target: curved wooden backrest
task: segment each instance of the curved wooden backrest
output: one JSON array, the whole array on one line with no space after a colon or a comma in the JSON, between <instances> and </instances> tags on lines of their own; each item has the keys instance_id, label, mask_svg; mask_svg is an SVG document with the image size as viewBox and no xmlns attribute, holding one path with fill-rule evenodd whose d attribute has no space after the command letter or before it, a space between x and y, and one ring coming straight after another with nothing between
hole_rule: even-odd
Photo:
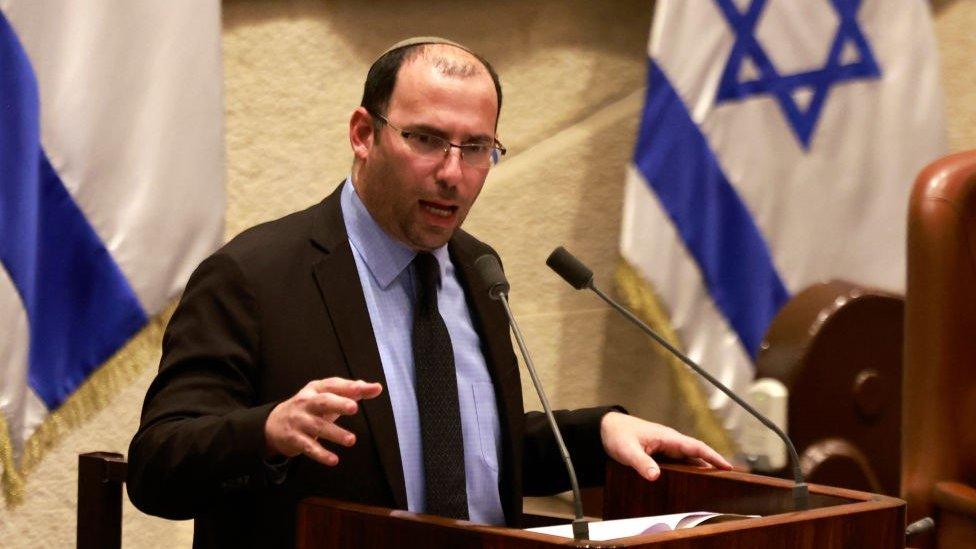
<instances>
[{"instance_id":1,"label":"curved wooden backrest","mask_svg":"<svg viewBox=\"0 0 976 549\"><path fill-rule=\"evenodd\" d=\"M127 462L121 454L109 452L91 452L78 455L78 494L76 536L76 549L117 549L121 547L122 527L122 488L126 478Z\"/></svg>"},{"instance_id":2,"label":"curved wooden backrest","mask_svg":"<svg viewBox=\"0 0 976 549\"><path fill-rule=\"evenodd\" d=\"M904 417L902 454L903 458L903 496L908 502L909 521L932 514L932 491L936 481L949 480L976 485L976 150L942 157L919 173L910 200L908 226L905 350L903 399Z\"/></svg>"},{"instance_id":3,"label":"curved wooden backrest","mask_svg":"<svg viewBox=\"0 0 976 549\"><path fill-rule=\"evenodd\" d=\"M839 281L813 285L794 296L775 317L767 332L756 361L757 377L772 377L782 382L789 391L788 412L788 431L801 457L801 467L809 482L895 495L899 493L900 460L898 455L901 409L903 300L897 296Z\"/></svg>"}]
</instances>

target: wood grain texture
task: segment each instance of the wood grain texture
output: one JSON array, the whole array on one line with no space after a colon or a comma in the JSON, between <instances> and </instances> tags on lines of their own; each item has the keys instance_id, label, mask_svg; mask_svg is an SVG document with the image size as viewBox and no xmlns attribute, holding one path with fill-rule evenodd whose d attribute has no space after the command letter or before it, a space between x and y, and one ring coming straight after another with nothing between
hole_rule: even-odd
<instances>
[{"instance_id":1,"label":"wood grain texture","mask_svg":"<svg viewBox=\"0 0 976 549\"><path fill-rule=\"evenodd\" d=\"M321 498L311 498L300 504L297 541L300 548L337 547L375 548L394 546L513 548L579 547L662 548L749 548L760 547L812 549L851 547L904 548L905 502L891 497L811 484L811 510L792 511L791 481L734 472L722 472L683 465L663 465L661 478L653 483L646 482L629 469L613 464L609 467L604 502L604 518L620 518L698 510L765 515L758 519L724 523L667 533L636 536L601 542L580 542L513 529L481 525L432 516L347 503Z\"/></svg>"}]
</instances>

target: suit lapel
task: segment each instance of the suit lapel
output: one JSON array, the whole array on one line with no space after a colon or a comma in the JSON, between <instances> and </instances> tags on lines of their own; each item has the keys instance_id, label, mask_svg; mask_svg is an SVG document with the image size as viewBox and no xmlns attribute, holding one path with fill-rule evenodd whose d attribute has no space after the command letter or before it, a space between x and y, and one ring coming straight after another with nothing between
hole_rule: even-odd
<instances>
[{"instance_id":1,"label":"suit lapel","mask_svg":"<svg viewBox=\"0 0 976 549\"><path fill-rule=\"evenodd\" d=\"M514 525L520 523L521 507L521 454L522 424L524 411L517 360L512 349L508 322L501 304L488 296L488 289L474 267L474 261L484 253L491 253L487 247L479 243L462 231L458 231L452 239L449 248L469 305L472 310L477 330L483 343L487 366L495 388L502 438L502 456L499 480L500 495L507 524Z\"/></svg>"},{"instance_id":2,"label":"suit lapel","mask_svg":"<svg viewBox=\"0 0 976 549\"><path fill-rule=\"evenodd\" d=\"M326 253L313 267L313 273L352 378L380 382L386 387L386 381L351 246L345 229L340 206L341 185L323 204L322 215L316 218L312 242ZM384 390L378 397L360 402L362 412L366 419L397 506L402 509L407 509L407 500L394 417L388 390Z\"/></svg>"},{"instance_id":3,"label":"suit lapel","mask_svg":"<svg viewBox=\"0 0 976 549\"><path fill-rule=\"evenodd\" d=\"M485 344L489 370L493 377L502 380L507 379L517 372L509 334L509 326L501 304L489 297L487 287L481 279L474 267L477 251L473 250L456 239L452 241L450 248L452 259L461 275L461 282L465 290L469 305L473 308L481 337Z\"/></svg>"}]
</instances>

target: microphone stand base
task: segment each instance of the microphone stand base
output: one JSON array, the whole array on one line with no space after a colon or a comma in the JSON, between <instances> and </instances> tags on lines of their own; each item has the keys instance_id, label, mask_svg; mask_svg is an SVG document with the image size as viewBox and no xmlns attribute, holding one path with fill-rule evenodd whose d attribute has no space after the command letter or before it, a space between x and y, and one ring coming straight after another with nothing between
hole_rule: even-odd
<instances>
[{"instance_id":1,"label":"microphone stand base","mask_svg":"<svg viewBox=\"0 0 976 549\"><path fill-rule=\"evenodd\" d=\"M796 483L792 489L794 504L794 509L798 511L809 509L809 493L807 483Z\"/></svg>"},{"instance_id":2,"label":"microphone stand base","mask_svg":"<svg viewBox=\"0 0 976 549\"><path fill-rule=\"evenodd\" d=\"M572 526L574 540L581 541L585 541L589 540L589 530L587 521L581 517L573 521Z\"/></svg>"}]
</instances>

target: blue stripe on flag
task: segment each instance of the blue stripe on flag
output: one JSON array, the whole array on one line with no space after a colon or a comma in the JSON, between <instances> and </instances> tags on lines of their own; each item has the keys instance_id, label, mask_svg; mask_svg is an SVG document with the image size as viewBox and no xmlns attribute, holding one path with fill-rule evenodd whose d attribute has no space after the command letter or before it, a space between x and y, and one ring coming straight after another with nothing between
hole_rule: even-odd
<instances>
[{"instance_id":1,"label":"blue stripe on flag","mask_svg":"<svg viewBox=\"0 0 976 549\"><path fill-rule=\"evenodd\" d=\"M755 357L766 329L777 312L789 296L777 273L764 239L743 203L721 169L704 136L692 119L686 107L656 62L651 58L649 65L647 95L633 161L670 216L690 253L695 258L712 298L738 335L750 355Z\"/></svg>"},{"instance_id":2,"label":"blue stripe on flag","mask_svg":"<svg viewBox=\"0 0 976 549\"><path fill-rule=\"evenodd\" d=\"M8 273L24 304L30 327L29 384L50 410L56 408L77 388L92 371L106 360L147 322L147 317L128 282L47 159L40 145L39 100L36 79L25 52L6 18L0 13L0 187L0 261Z\"/></svg>"}]
</instances>

